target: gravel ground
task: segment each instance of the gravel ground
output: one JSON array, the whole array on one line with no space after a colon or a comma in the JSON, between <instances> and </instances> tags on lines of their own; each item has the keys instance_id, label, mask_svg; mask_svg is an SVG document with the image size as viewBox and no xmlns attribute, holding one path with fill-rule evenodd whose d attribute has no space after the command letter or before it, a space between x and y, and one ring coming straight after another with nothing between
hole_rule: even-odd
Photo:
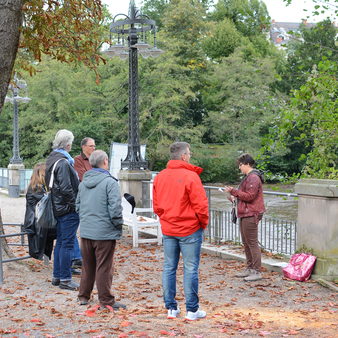
<instances>
[{"instance_id":1,"label":"gravel ground","mask_svg":"<svg viewBox=\"0 0 338 338\"><path fill-rule=\"evenodd\" d=\"M51 265L46 266L42 262L32 259L26 260L21 263L5 263L5 282L0 288L0 337L72 337L160 337L171 336L190 337L263 336L282 337L291 335L301 337L338 337L338 303L337 294L312 281L304 283L286 280L278 273L265 271L263 281L247 283L233 276L237 271L243 268L243 263L202 254L200 274L200 307L207 311L207 318L194 322L184 322L184 302L182 265L179 266L177 296L183 314L175 320L167 320L162 300L161 275L163 254L162 248L155 245L142 245L138 248L132 248L132 239L127 233L117 246L115 257L115 269L112 289L117 299L127 305L127 310L115 312L96 310L97 296L95 291L90 306L80 306L77 302L77 292L60 289L51 285ZM24 198L12 199L0 194L0 205L4 223L11 221L21 223L24 213ZM13 247L17 255L25 255L25 250Z\"/></svg>"}]
</instances>

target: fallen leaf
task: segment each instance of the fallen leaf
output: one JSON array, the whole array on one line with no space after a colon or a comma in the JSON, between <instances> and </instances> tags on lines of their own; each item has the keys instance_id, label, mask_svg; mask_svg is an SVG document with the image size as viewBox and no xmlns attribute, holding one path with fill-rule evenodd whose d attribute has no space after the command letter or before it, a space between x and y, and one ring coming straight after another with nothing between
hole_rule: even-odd
<instances>
[{"instance_id":1,"label":"fallen leaf","mask_svg":"<svg viewBox=\"0 0 338 338\"><path fill-rule=\"evenodd\" d=\"M96 312L100 307L101 306L97 305L89 309L87 309L84 313L85 315L89 317L94 317L96 313Z\"/></svg>"},{"instance_id":2,"label":"fallen leaf","mask_svg":"<svg viewBox=\"0 0 338 338\"><path fill-rule=\"evenodd\" d=\"M122 321L120 324L121 327L126 327L132 324L130 323L132 322L126 321Z\"/></svg>"}]
</instances>

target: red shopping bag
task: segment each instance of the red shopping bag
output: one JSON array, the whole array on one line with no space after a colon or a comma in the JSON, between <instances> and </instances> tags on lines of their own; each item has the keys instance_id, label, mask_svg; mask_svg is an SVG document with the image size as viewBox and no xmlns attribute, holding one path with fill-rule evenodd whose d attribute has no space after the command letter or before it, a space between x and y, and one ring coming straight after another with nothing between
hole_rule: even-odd
<instances>
[{"instance_id":1,"label":"red shopping bag","mask_svg":"<svg viewBox=\"0 0 338 338\"><path fill-rule=\"evenodd\" d=\"M284 269L283 267L283 272L284 276L290 279L301 281L305 281L309 279L310 277L315 264L316 258L315 256L308 254L304 253L300 253L298 254L294 254L291 258L289 263Z\"/></svg>"}]
</instances>

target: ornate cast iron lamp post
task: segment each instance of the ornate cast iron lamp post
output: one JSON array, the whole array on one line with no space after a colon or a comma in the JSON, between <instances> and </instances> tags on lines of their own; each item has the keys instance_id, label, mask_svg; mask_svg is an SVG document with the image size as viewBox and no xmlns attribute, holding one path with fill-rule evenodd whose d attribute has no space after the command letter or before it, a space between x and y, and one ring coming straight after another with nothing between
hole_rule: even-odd
<instances>
[{"instance_id":1,"label":"ornate cast iron lamp post","mask_svg":"<svg viewBox=\"0 0 338 338\"><path fill-rule=\"evenodd\" d=\"M8 167L9 171L9 185L8 189L9 197L19 197L20 191L19 192L20 178L20 170L24 168L23 162L20 156L19 147L19 115L18 102L28 103L31 99L26 95L27 85L25 81L18 79L15 74L13 83L9 85L9 92L13 93L11 96L6 96L5 102L11 102L14 108L13 123L13 155L11 159ZM19 91L21 90L26 96L19 96Z\"/></svg>"},{"instance_id":2,"label":"ornate cast iron lamp post","mask_svg":"<svg viewBox=\"0 0 338 338\"><path fill-rule=\"evenodd\" d=\"M139 132L138 88L138 54L144 57L155 57L164 52L156 47L156 25L155 21L142 14L135 6L134 0L130 0L129 15L119 14L115 16L110 26L111 44L109 48L104 53L109 56L118 56L122 58L129 58L129 106L128 141L128 151L126 159L121 162L121 169L136 170L147 169L147 162L142 157L140 149ZM153 43L152 48L148 43L150 37Z\"/></svg>"}]
</instances>

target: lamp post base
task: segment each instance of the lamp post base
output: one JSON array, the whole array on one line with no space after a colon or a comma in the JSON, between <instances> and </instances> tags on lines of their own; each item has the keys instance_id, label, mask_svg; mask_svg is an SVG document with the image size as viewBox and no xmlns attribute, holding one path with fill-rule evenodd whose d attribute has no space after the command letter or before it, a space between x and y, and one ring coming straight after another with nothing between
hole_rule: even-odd
<instances>
[{"instance_id":1,"label":"lamp post base","mask_svg":"<svg viewBox=\"0 0 338 338\"><path fill-rule=\"evenodd\" d=\"M124 193L129 193L135 197L136 205L138 207L143 207L142 181L150 181L152 177L151 171L147 170L120 170L118 175L120 186L122 196L123 198Z\"/></svg>"},{"instance_id":2,"label":"lamp post base","mask_svg":"<svg viewBox=\"0 0 338 338\"><path fill-rule=\"evenodd\" d=\"M22 164L9 164L8 167L8 176L9 180L8 189L8 196L11 198L19 198L20 196L20 170L22 170L25 168L24 164L20 163Z\"/></svg>"}]
</instances>

